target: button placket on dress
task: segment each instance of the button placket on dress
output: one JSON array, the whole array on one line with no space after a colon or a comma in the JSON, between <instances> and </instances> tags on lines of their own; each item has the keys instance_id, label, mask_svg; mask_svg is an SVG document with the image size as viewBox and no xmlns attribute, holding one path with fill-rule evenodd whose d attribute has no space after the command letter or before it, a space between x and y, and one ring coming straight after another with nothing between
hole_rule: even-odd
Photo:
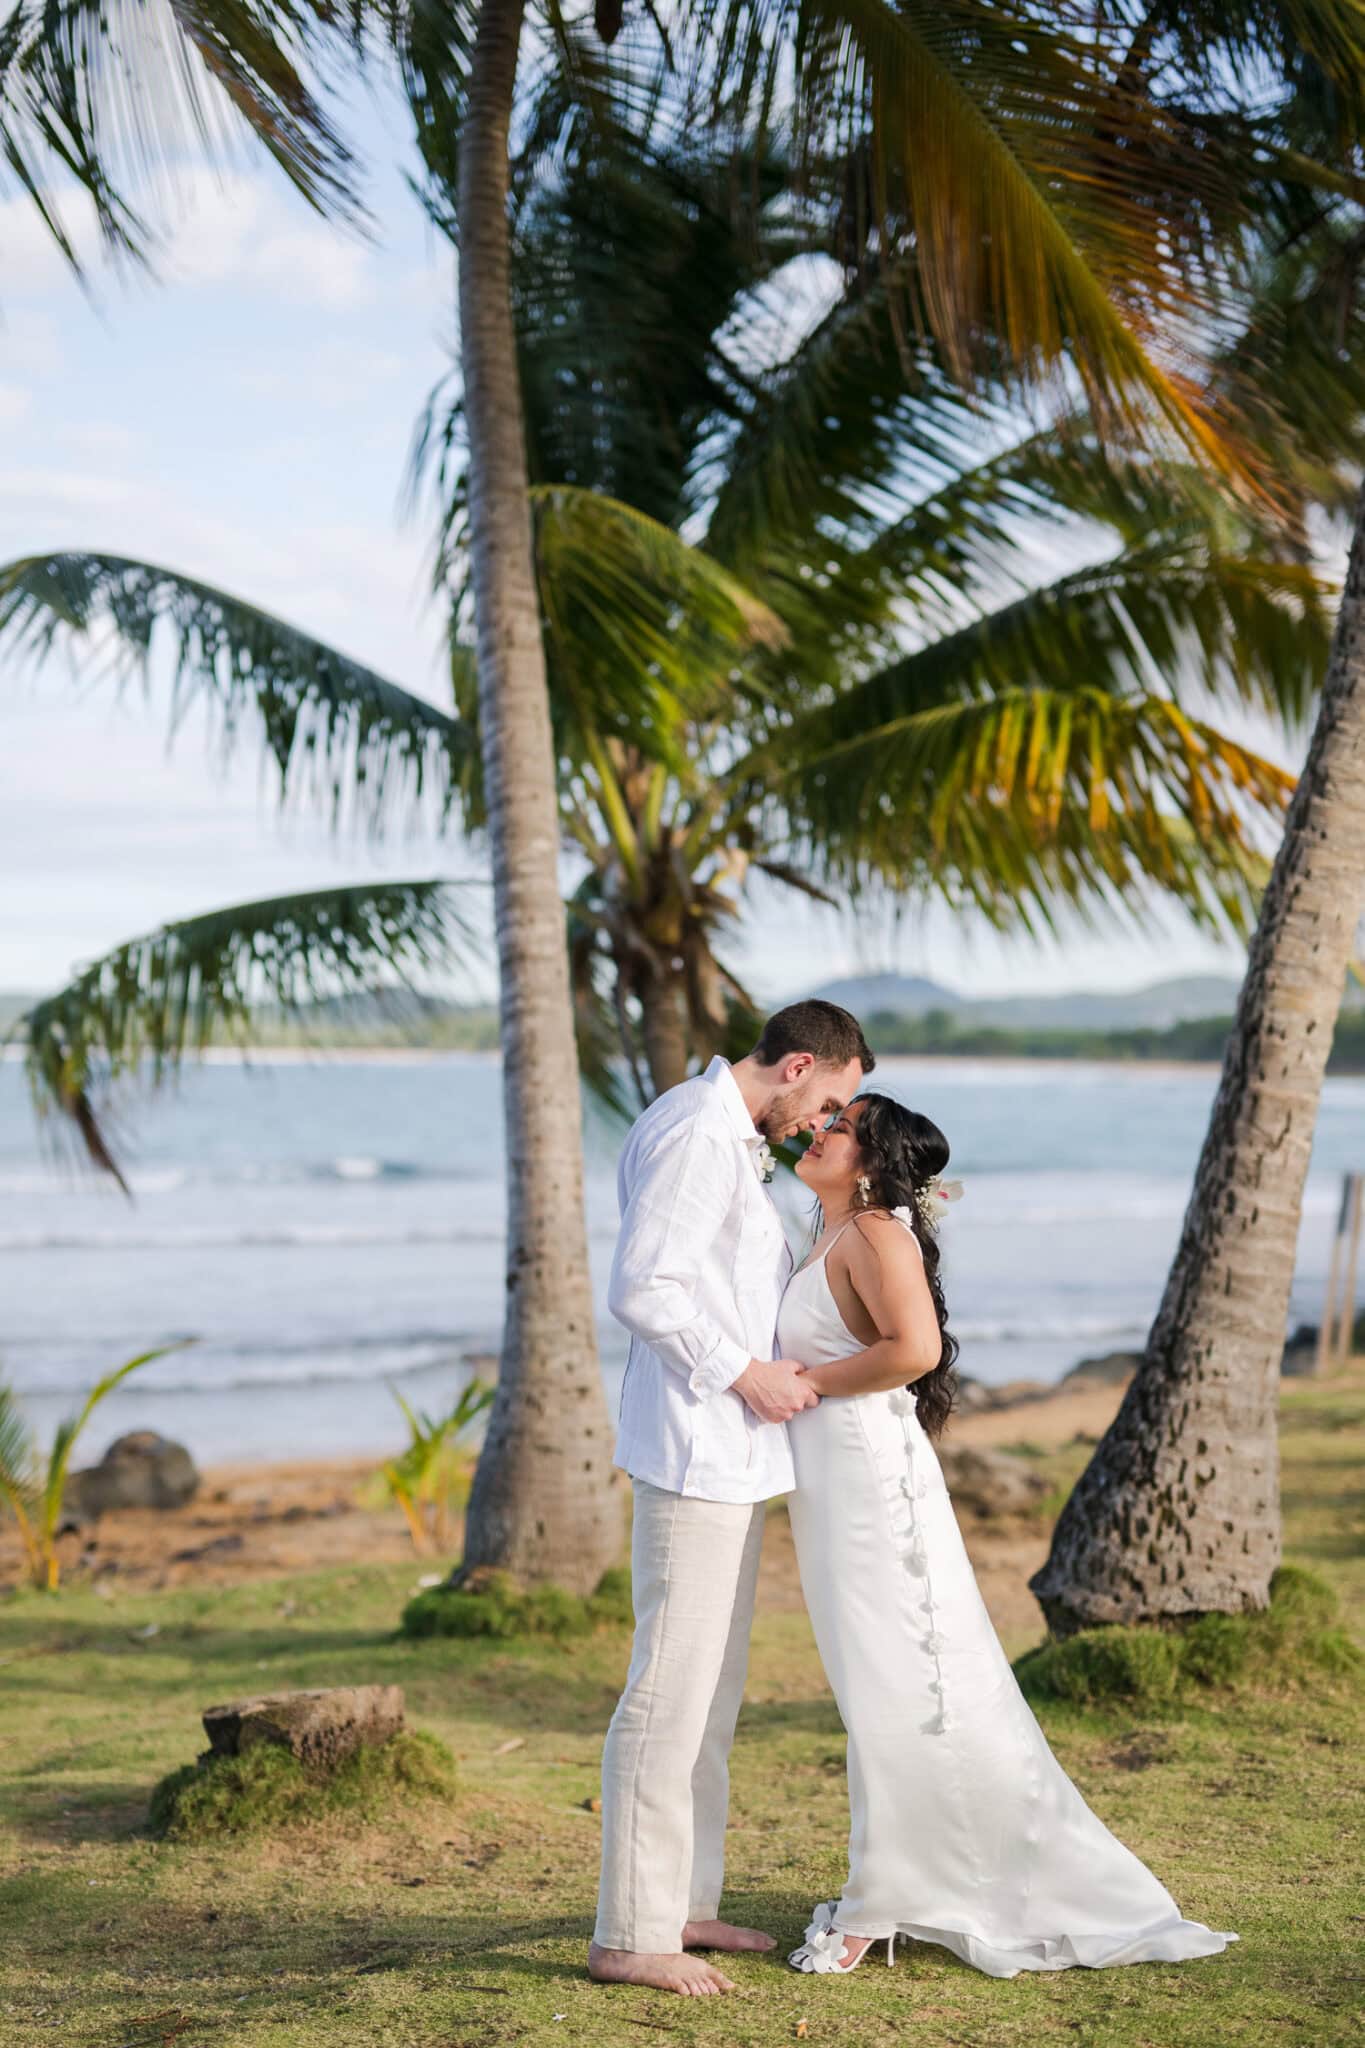
<instances>
[{"instance_id":1,"label":"button placket on dress","mask_svg":"<svg viewBox=\"0 0 1365 2048\"><path fill-rule=\"evenodd\" d=\"M900 1534L900 1558L907 1573L916 1583L921 1598L916 1603L925 1624L920 1643L932 1658L934 1675L929 1684L939 1703L937 1712L920 1730L928 1735L948 1733L952 1724L947 1704L942 1655L948 1644L940 1627L919 1507L927 1492L918 1468L913 1424L914 1398L907 1389L895 1389L889 1396L889 1408L901 1423L906 1469L896 1484L899 1500L904 1503L905 1528Z\"/></svg>"}]
</instances>

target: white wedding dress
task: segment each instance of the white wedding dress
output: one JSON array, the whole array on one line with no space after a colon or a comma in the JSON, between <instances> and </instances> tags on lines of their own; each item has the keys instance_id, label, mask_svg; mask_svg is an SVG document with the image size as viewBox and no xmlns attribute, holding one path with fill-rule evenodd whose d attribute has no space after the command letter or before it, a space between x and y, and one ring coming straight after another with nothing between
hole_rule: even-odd
<instances>
[{"instance_id":1,"label":"white wedding dress","mask_svg":"<svg viewBox=\"0 0 1365 2048\"><path fill-rule=\"evenodd\" d=\"M797 1481L789 1505L803 1589L823 1663L846 1730L851 1821L849 1875L841 1899L817 1906L797 1967L828 1972L837 1966L845 1934L886 1939L897 1934L941 1945L987 1975L1194 1958L1220 1952L1234 1937L1186 1920L1157 1878L1103 1826L1059 1766L1017 1685L980 1596L932 1445L917 1419L912 1393L900 1391L826 1399L788 1425ZM865 1347L842 1322L820 1256L794 1273L783 1298L778 1329L779 1355L809 1365L840 1359Z\"/></svg>"}]
</instances>

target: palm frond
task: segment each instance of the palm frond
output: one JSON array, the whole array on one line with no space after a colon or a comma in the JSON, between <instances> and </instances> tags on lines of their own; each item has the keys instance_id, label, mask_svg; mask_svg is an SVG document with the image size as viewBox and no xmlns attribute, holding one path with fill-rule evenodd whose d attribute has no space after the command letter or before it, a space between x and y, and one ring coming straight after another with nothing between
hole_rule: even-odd
<instances>
[{"instance_id":1,"label":"palm frond","mask_svg":"<svg viewBox=\"0 0 1365 2048\"><path fill-rule=\"evenodd\" d=\"M886 257L913 243L918 263L901 324L932 333L952 374L964 380L980 365L983 341L993 340L1017 380L1065 385L1075 374L1104 433L1117 426L1145 443L1173 433L1203 455L1235 469L1237 456L1191 381L1173 366L1171 336L1189 332L1209 315L1203 224L1225 231L1239 204L1229 166L1121 64L1126 32L1106 25L1093 9L956 0L713 0L697 20L699 63L727 108L771 90L790 41L796 52L796 99L817 142L837 137L848 150L871 138L870 215ZM1190 260L1171 263L1172 246Z\"/></svg>"},{"instance_id":2,"label":"palm frond","mask_svg":"<svg viewBox=\"0 0 1365 2048\"><path fill-rule=\"evenodd\" d=\"M788 637L781 619L720 564L648 514L596 492L565 486L540 486L533 489L538 578L561 731L572 718L581 734L643 746L653 758L676 758L682 719L700 696L714 699L716 679L756 647L781 648Z\"/></svg>"},{"instance_id":3,"label":"palm frond","mask_svg":"<svg viewBox=\"0 0 1365 2048\"><path fill-rule=\"evenodd\" d=\"M1365 229L1362 225L1362 196L1335 213L1316 218L1258 265L1239 333L1216 357L1213 376L1274 469L1304 528L1315 509L1348 512L1365 462Z\"/></svg>"},{"instance_id":4,"label":"palm frond","mask_svg":"<svg viewBox=\"0 0 1365 2048\"><path fill-rule=\"evenodd\" d=\"M1328 587L1304 564L1221 550L1205 524L1187 520L968 621L842 690L830 704L805 713L781 740L789 760L804 760L830 748L880 735L899 718L968 697L1031 687L1150 691L1157 683L1178 699L1197 689L1221 700L1233 696L1293 723L1304 718L1324 669L1329 638Z\"/></svg>"},{"instance_id":5,"label":"palm frond","mask_svg":"<svg viewBox=\"0 0 1365 2048\"><path fill-rule=\"evenodd\" d=\"M579 1074L588 1095L613 1123L629 1123L651 1100L634 1031L626 1010L624 987L599 943L604 934L604 922L592 906L597 880L591 874L568 899L567 936ZM634 1091L633 1106L627 1092L627 1076ZM604 991L603 982L612 984L609 992Z\"/></svg>"},{"instance_id":6,"label":"palm frond","mask_svg":"<svg viewBox=\"0 0 1365 2048\"><path fill-rule=\"evenodd\" d=\"M750 868L828 908L839 908L839 900L823 887L806 871L790 862L774 858L755 856L748 864Z\"/></svg>"},{"instance_id":7,"label":"palm frond","mask_svg":"<svg viewBox=\"0 0 1365 2048\"><path fill-rule=\"evenodd\" d=\"M66 988L32 1008L15 1027L26 1035L26 1073L39 1117L57 1113L73 1124L92 1163L121 1180L110 1132L111 1110L121 1086L141 1079L154 1090L175 1075L187 1053L201 1051L218 1035L248 1043L254 1004L268 1003L297 1016L310 1003L370 990L378 979L409 988L413 976L451 966L459 940L467 954L478 944L458 902L462 884L427 879L413 882L372 882L237 905L168 925L117 948L82 971Z\"/></svg>"},{"instance_id":8,"label":"palm frond","mask_svg":"<svg viewBox=\"0 0 1365 2048\"><path fill-rule=\"evenodd\" d=\"M921 709L840 745L785 779L789 818L816 865L854 889L870 881L909 895L939 892L953 907L978 911L995 927L1049 928L1061 907L1145 917L1152 904L1141 883L1155 883L1205 925L1246 931L1263 875L1256 832L1279 824L1292 792L1292 776L1161 695L1120 695L1082 683L1068 688L1020 687Z\"/></svg>"},{"instance_id":9,"label":"palm frond","mask_svg":"<svg viewBox=\"0 0 1365 2048\"><path fill-rule=\"evenodd\" d=\"M914 274L914 252L895 258L890 275L842 289L793 349L738 396L702 450L703 474L713 479L714 494L706 516L707 547L738 574L752 576L756 562L786 549L808 549L812 540L866 532L908 501L929 496L992 443L1018 436L1002 404L998 384L965 386L950 375L928 336L898 334L894 303L897 282Z\"/></svg>"},{"instance_id":10,"label":"palm frond","mask_svg":"<svg viewBox=\"0 0 1365 2048\"><path fill-rule=\"evenodd\" d=\"M443 231L455 239L455 207L458 182L458 142L477 16L476 0L386 0L382 9L410 108L424 171L422 196L431 217Z\"/></svg>"},{"instance_id":11,"label":"palm frond","mask_svg":"<svg viewBox=\"0 0 1365 2048\"><path fill-rule=\"evenodd\" d=\"M150 210L175 191L177 173L188 156L207 156L220 166L229 163L244 132L275 161L307 201L320 212L354 221L361 217L354 189L358 168L317 90L333 56L352 40L350 13L323 0L161 0L112 8L96 0L18 0L0 26L0 190L7 178L32 201L58 249L79 276L83 256L59 209L60 188L77 185L90 201L104 246L117 256L145 258L154 252L156 225Z\"/></svg>"},{"instance_id":12,"label":"palm frond","mask_svg":"<svg viewBox=\"0 0 1365 2048\"><path fill-rule=\"evenodd\" d=\"M928 442L917 432L938 410L931 396L926 408L906 397L887 424L887 447L860 451L857 419L851 422L853 470L845 472L847 419L836 410L814 424L822 462L809 521L795 501L785 510L765 504L769 473L750 477L752 538L746 574L792 626L796 663L812 683L831 683L904 641L911 619L920 635L950 630L966 611L1000 603L1008 586L1028 587L1038 579L1038 544L1045 534L1049 559L1080 559L1176 532L1202 531L1221 556L1272 559L1287 552L1286 536L1277 523L1264 527L1234 505L1192 464L1106 449L1084 416L1064 415L1021 437L1016 420L978 418L995 447L988 453L956 447L951 433ZM741 508L723 495L716 508L729 544L746 545L733 522ZM779 423L768 452L781 471L783 430ZM907 460L896 439L906 422L913 426ZM736 447L737 482L752 451ZM804 413L811 394L799 393L797 410Z\"/></svg>"},{"instance_id":13,"label":"palm frond","mask_svg":"<svg viewBox=\"0 0 1365 2048\"><path fill-rule=\"evenodd\" d=\"M296 628L215 587L160 566L110 555L71 552L22 558L0 568L0 649L40 660L60 645L76 656L105 656L117 680L145 669L162 632L169 641L174 674L172 730L198 698L214 717L225 749L235 745L248 718L255 720L287 792L302 781L329 806L335 821L351 809L378 826L396 790L418 802L427 791L448 805L462 784L475 744L471 728Z\"/></svg>"},{"instance_id":14,"label":"palm frond","mask_svg":"<svg viewBox=\"0 0 1365 2048\"><path fill-rule=\"evenodd\" d=\"M415 1409L396 1386L390 1388L408 1426L409 1442L399 1455L384 1462L379 1471L388 1494L401 1508L416 1550L424 1553L432 1542L443 1545L448 1535L448 1508L465 1476L454 1454L455 1441L492 1406L495 1390L476 1377L462 1389L450 1411L434 1417Z\"/></svg>"},{"instance_id":15,"label":"palm frond","mask_svg":"<svg viewBox=\"0 0 1365 2048\"><path fill-rule=\"evenodd\" d=\"M747 295L811 241L786 199L792 172L776 139L736 152L707 135L674 134L661 119L623 119L618 109L576 115L538 176L519 187L514 227L513 270L521 381L527 411L529 472L534 483L571 482L633 505L669 525L684 526L693 507L693 457L703 425L729 411L739 381L726 332ZM616 90L621 60L614 56L610 84Z\"/></svg>"}]
</instances>

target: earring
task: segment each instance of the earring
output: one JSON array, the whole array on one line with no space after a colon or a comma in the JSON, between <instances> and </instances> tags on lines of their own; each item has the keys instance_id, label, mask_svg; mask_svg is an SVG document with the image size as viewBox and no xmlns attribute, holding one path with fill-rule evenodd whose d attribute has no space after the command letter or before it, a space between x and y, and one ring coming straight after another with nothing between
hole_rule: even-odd
<instances>
[{"instance_id":1,"label":"earring","mask_svg":"<svg viewBox=\"0 0 1365 2048\"><path fill-rule=\"evenodd\" d=\"M859 1174L856 1183L860 1205L865 1207L870 1204L872 1192L872 1185L869 1177L865 1174Z\"/></svg>"}]
</instances>

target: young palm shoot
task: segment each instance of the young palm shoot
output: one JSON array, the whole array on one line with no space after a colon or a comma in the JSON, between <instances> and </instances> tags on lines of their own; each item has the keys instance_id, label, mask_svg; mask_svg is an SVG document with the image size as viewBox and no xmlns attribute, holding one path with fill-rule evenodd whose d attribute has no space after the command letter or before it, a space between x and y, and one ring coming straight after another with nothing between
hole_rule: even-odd
<instances>
[{"instance_id":1,"label":"young palm shoot","mask_svg":"<svg viewBox=\"0 0 1365 2048\"><path fill-rule=\"evenodd\" d=\"M464 1387L449 1413L435 1418L413 1408L396 1388L392 1389L409 1429L409 1443L403 1452L380 1467L387 1494L403 1512L416 1552L423 1555L448 1546L451 1507L468 1492L468 1468L457 1452L458 1441L491 1406L495 1389L476 1378Z\"/></svg>"},{"instance_id":2,"label":"young palm shoot","mask_svg":"<svg viewBox=\"0 0 1365 2048\"><path fill-rule=\"evenodd\" d=\"M108 1373L91 1389L78 1413L59 1424L45 1461L23 1421L13 1391L0 1385L0 1499L14 1516L24 1548L31 1584L46 1591L59 1590L60 1566L56 1538L61 1525L65 1488L74 1447L96 1407L135 1370L194 1341L186 1339L139 1354Z\"/></svg>"}]
</instances>

